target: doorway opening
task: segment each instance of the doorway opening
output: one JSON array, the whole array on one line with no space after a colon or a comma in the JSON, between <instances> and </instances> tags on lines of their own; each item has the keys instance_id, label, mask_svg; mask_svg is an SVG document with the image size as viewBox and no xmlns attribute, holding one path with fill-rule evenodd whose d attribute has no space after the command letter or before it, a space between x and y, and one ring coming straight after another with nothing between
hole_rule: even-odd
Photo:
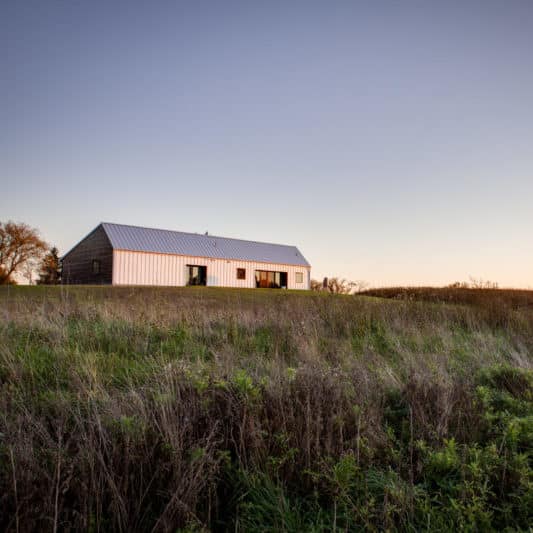
<instances>
[{"instance_id":1,"label":"doorway opening","mask_svg":"<svg viewBox=\"0 0 533 533\"><path fill-rule=\"evenodd\" d=\"M207 266L191 265L187 265L187 286L206 286L207 274Z\"/></svg>"}]
</instances>

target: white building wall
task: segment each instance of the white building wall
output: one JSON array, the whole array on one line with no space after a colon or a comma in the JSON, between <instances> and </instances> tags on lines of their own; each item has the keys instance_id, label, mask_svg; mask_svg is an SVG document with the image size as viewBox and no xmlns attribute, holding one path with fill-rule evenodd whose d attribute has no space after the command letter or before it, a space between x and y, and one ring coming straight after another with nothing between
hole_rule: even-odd
<instances>
[{"instance_id":1,"label":"white building wall","mask_svg":"<svg viewBox=\"0 0 533 533\"><path fill-rule=\"evenodd\" d=\"M217 286L243 288L255 288L255 270L262 270L288 272L288 289L309 289L310 283L310 267L257 262L205 258L154 253L114 250L113 255L113 285L120 285L185 286L187 265L207 266L207 286ZM246 280L237 279L237 268L246 268ZM296 272L302 272L303 283L296 283Z\"/></svg>"}]
</instances>

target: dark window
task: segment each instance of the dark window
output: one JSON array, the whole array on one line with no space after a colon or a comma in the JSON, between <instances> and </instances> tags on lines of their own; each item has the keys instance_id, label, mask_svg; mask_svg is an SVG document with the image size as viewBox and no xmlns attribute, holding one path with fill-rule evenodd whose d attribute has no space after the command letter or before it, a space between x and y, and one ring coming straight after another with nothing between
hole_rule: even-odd
<instances>
[{"instance_id":1,"label":"dark window","mask_svg":"<svg viewBox=\"0 0 533 533\"><path fill-rule=\"evenodd\" d=\"M246 269L242 268L237 268L237 279L240 280L245 280L246 278Z\"/></svg>"},{"instance_id":2,"label":"dark window","mask_svg":"<svg viewBox=\"0 0 533 533\"><path fill-rule=\"evenodd\" d=\"M95 260L92 261L92 271L94 275L96 275L100 274L100 261L95 259Z\"/></svg>"},{"instance_id":3,"label":"dark window","mask_svg":"<svg viewBox=\"0 0 533 533\"><path fill-rule=\"evenodd\" d=\"M275 272L271 271L255 270L256 288L287 288L287 272Z\"/></svg>"},{"instance_id":4,"label":"dark window","mask_svg":"<svg viewBox=\"0 0 533 533\"><path fill-rule=\"evenodd\" d=\"M205 266L191 265L187 265L187 285L200 285L205 286L207 277L207 267Z\"/></svg>"}]
</instances>

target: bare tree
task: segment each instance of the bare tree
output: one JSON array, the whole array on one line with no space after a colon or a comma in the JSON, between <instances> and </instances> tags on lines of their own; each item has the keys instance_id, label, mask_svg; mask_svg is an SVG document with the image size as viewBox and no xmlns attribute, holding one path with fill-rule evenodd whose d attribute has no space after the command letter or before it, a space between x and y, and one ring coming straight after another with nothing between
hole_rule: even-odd
<instances>
[{"instance_id":1,"label":"bare tree","mask_svg":"<svg viewBox=\"0 0 533 533\"><path fill-rule=\"evenodd\" d=\"M324 278L323 282L312 279L310 285L311 290L320 291L324 291L335 294L350 294L353 292L362 290L366 287L366 283L362 281L355 282L342 278L332 277L330 278Z\"/></svg>"},{"instance_id":2,"label":"bare tree","mask_svg":"<svg viewBox=\"0 0 533 533\"><path fill-rule=\"evenodd\" d=\"M499 287L498 282L493 282L488 280L486 281L481 278L475 278L470 275L470 282L455 282L447 286L447 288L458 289L498 289Z\"/></svg>"},{"instance_id":3,"label":"bare tree","mask_svg":"<svg viewBox=\"0 0 533 533\"><path fill-rule=\"evenodd\" d=\"M322 282L319 281L314 279L311 279L310 282L310 289L314 291L320 291L322 288Z\"/></svg>"},{"instance_id":4,"label":"bare tree","mask_svg":"<svg viewBox=\"0 0 533 533\"><path fill-rule=\"evenodd\" d=\"M358 280L354 282L355 292L359 293L363 292L368 289L369 285L369 283L363 280Z\"/></svg>"},{"instance_id":5,"label":"bare tree","mask_svg":"<svg viewBox=\"0 0 533 533\"><path fill-rule=\"evenodd\" d=\"M470 287L474 289L497 289L499 286L497 282L493 282L488 280L484 280L481 278L478 279L471 276L470 277Z\"/></svg>"},{"instance_id":6,"label":"bare tree","mask_svg":"<svg viewBox=\"0 0 533 533\"><path fill-rule=\"evenodd\" d=\"M356 284L354 282L341 278L333 277L328 279L327 286L327 290L332 293L337 294L350 294L354 289Z\"/></svg>"},{"instance_id":7,"label":"bare tree","mask_svg":"<svg viewBox=\"0 0 533 533\"><path fill-rule=\"evenodd\" d=\"M28 268L32 268L38 260L40 260L47 249L47 244L40 238L38 230L23 223L16 223L12 221L4 223L0 223L0 284L7 284L13 281L13 275L22 272L27 272Z\"/></svg>"}]
</instances>

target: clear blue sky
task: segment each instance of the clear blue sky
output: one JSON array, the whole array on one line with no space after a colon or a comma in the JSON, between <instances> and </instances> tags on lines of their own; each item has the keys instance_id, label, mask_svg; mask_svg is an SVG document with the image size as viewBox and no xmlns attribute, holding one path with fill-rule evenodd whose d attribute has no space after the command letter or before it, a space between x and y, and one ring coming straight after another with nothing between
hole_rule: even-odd
<instances>
[{"instance_id":1,"label":"clear blue sky","mask_svg":"<svg viewBox=\"0 0 533 533\"><path fill-rule=\"evenodd\" d=\"M476 276L508 286L533 286L533 4L532 0L425 1L242 1L140 2L3 0L0 9L0 219L30 222L63 252L102 220L298 245L313 266L313 276L338 275L379 285L404 284L441 284Z\"/></svg>"}]
</instances>

